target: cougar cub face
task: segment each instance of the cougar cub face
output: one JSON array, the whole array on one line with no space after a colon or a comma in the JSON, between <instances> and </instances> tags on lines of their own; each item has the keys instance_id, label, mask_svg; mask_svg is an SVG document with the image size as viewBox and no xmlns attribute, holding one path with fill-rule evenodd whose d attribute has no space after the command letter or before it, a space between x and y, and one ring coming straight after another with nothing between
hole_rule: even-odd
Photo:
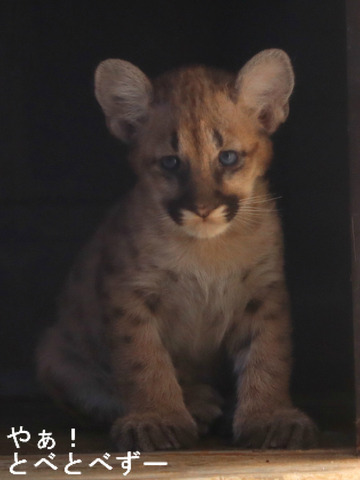
<instances>
[{"instance_id":1,"label":"cougar cub face","mask_svg":"<svg viewBox=\"0 0 360 480\"><path fill-rule=\"evenodd\" d=\"M237 104L231 99L230 90L225 90L216 94L212 91L207 72L203 69L199 68L184 73L172 88L172 95L158 101L150 111L149 118L138 137L141 148L136 146L132 156L137 165L136 169L140 176L145 178L166 215L187 234L201 238L208 238L223 233L241 213L241 204L251 195L254 182L258 176L262 174L271 152L267 138L257 125L248 125L241 106ZM188 92L186 88L187 82L196 86L196 91ZM198 84L194 79L202 79ZM192 104L196 97L196 105Z\"/></svg>"},{"instance_id":2,"label":"cougar cub face","mask_svg":"<svg viewBox=\"0 0 360 480\"><path fill-rule=\"evenodd\" d=\"M279 57L279 62L269 62L269 68L255 73L256 81L252 81L247 69L256 71L257 66L248 64L237 76L201 67L194 67L180 70L164 75L151 84L142 72L127 62L116 60L109 60L100 65L97 72L97 97L105 112L110 130L118 137L132 144L130 160L144 187L150 193L149 198L156 202L163 219L185 234L199 238L210 238L221 234L241 221L242 208L251 198L256 179L264 174L270 160L272 151L268 135L286 118L288 97L291 91L292 71L287 72ZM273 87L272 97L283 97L283 107L276 112L263 95L262 81L267 84L268 93ZM282 92L280 68L285 79L286 88Z\"/></svg>"}]
</instances>

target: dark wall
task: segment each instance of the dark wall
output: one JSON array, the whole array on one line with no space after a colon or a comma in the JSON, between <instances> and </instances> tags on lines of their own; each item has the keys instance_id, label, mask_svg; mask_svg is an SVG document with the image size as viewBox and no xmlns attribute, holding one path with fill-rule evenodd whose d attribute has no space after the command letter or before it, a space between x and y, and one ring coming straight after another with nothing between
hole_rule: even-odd
<instances>
[{"instance_id":1,"label":"dark wall","mask_svg":"<svg viewBox=\"0 0 360 480\"><path fill-rule=\"evenodd\" d=\"M104 58L119 57L133 62L151 76L181 64L200 63L236 70L254 54L264 48L277 47L285 49L293 61L297 81L288 122L274 137L276 157L271 173L274 189L282 197L279 202L285 230L287 270L294 311L295 358L294 390L301 394L314 393L318 395L352 390L352 342L350 292L350 265L346 121L345 6L341 0L244 1L232 0L193 1L190 7L182 2L68 1L1 1L2 62L1 109L4 116L1 129L0 194L1 229L0 260L1 290L0 387L5 394L36 392L33 374L33 351L41 331L53 318L56 296L72 261L81 246L95 229L108 206L117 199L132 180L124 160L124 149L106 131L102 114L93 96L93 71Z\"/></svg>"}]
</instances>

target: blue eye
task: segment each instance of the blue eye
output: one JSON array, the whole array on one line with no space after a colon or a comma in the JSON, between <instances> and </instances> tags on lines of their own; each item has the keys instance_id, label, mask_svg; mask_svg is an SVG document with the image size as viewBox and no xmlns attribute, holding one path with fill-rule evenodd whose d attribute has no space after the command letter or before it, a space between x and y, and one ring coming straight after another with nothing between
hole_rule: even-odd
<instances>
[{"instance_id":1,"label":"blue eye","mask_svg":"<svg viewBox=\"0 0 360 480\"><path fill-rule=\"evenodd\" d=\"M166 156L161 158L160 161L161 167L166 170L170 171L174 171L177 170L180 165L180 160L177 156L169 155L171 156Z\"/></svg>"},{"instance_id":2,"label":"blue eye","mask_svg":"<svg viewBox=\"0 0 360 480\"><path fill-rule=\"evenodd\" d=\"M219 161L222 165L226 167L235 165L238 161L239 156L237 152L233 151L229 150L231 151L224 151L220 152L219 157Z\"/></svg>"}]
</instances>

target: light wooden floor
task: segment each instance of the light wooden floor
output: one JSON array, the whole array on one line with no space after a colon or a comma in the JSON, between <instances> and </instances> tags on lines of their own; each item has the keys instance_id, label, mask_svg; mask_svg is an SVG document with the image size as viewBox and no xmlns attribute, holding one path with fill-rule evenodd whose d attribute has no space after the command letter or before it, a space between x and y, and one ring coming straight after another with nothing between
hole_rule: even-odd
<instances>
[{"instance_id":1,"label":"light wooden floor","mask_svg":"<svg viewBox=\"0 0 360 480\"><path fill-rule=\"evenodd\" d=\"M109 436L106 431L96 430L81 422L77 423L73 417L60 410L46 400L34 399L32 401L14 398L0 401L0 480L19 478L42 480L79 478L84 479L156 479L249 480L360 480L360 459L355 457L353 427L348 425L346 429L332 428L322 432L320 443L322 450L288 452L280 451L259 451L237 450L231 447L231 442L215 437L204 440L200 443L197 451L161 452L150 454L142 454L139 459L133 460L131 473L125 476L121 465L122 461L115 458L124 455L114 452L114 446L109 443ZM9 470L14 461L15 448L12 440L7 438L12 426L17 428L21 425L31 433L31 439L19 448L19 460L25 459L26 463L19 465L14 471L26 471L26 475L12 475ZM38 449L38 435L43 429L52 433L56 441L54 464L58 467L56 471L43 465L35 468L34 464L52 452ZM82 475L67 475L63 469L69 461L69 451L74 451L74 459L82 462L73 466L73 471L80 471ZM112 467L110 471L99 464L92 467L88 465L97 458L102 458L108 451L109 457L107 463ZM76 448L71 447L70 431L71 427L76 427ZM167 466L146 466L142 464L147 461L168 462ZM337 409L339 419L341 410Z\"/></svg>"},{"instance_id":2,"label":"light wooden floor","mask_svg":"<svg viewBox=\"0 0 360 480\"><path fill-rule=\"evenodd\" d=\"M140 458L132 461L132 468L128 475L124 477L120 459L116 460L116 456L122 454L112 454L107 462L113 470L108 470L100 464L90 468L89 464L98 457L103 457L104 451L97 454L77 454L74 458L81 459L82 463L74 466L74 470L82 471L81 475L68 475L64 473L64 467L68 461L68 455L57 455L54 461L58 467L58 471L53 471L48 467L43 466L36 468L32 465L42 457L38 455L26 455L27 462L24 469L28 473L22 477L39 480L46 479L63 479L78 478L95 480L128 478L133 480L146 479L166 480L171 479L178 480L182 479L193 480L296 480L360 480L360 458L356 458L354 450L350 449L297 451L293 452L273 451L256 452L252 451L231 451L161 452L140 455ZM13 457L0 457L0 480L15 478L8 470L13 461ZM146 466L143 462L167 462L168 466Z\"/></svg>"}]
</instances>

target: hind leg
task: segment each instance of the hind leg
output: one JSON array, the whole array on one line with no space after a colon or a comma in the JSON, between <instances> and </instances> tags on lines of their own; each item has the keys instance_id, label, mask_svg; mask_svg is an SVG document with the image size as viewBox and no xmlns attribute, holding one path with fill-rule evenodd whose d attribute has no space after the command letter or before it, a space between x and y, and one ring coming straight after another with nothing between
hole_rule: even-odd
<instances>
[{"instance_id":1,"label":"hind leg","mask_svg":"<svg viewBox=\"0 0 360 480\"><path fill-rule=\"evenodd\" d=\"M188 385L182 385L185 404L190 413L197 424L200 436L203 436L207 434L215 421L217 419L222 415L222 411L223 399L218 392L213 389L210 385L203 383Z\"/></svg>"},{"instance_id":2,"label":"hind leg","mask_svg":"<svg viewBox=\"0 0 360 480\"><path fill-rule=\"evenodd\" d=\"M69 343L55 326L48 331L39 347L37 356L38 372L38 377L47 392L54 398L56 402L64 406L68 409L78 411L88 416L97 423L110 423L121 414L121 406L115 396L112 381L112 374L109 367L91 356L86 350L75 343Z\"/></svg>"}]
</instances>

